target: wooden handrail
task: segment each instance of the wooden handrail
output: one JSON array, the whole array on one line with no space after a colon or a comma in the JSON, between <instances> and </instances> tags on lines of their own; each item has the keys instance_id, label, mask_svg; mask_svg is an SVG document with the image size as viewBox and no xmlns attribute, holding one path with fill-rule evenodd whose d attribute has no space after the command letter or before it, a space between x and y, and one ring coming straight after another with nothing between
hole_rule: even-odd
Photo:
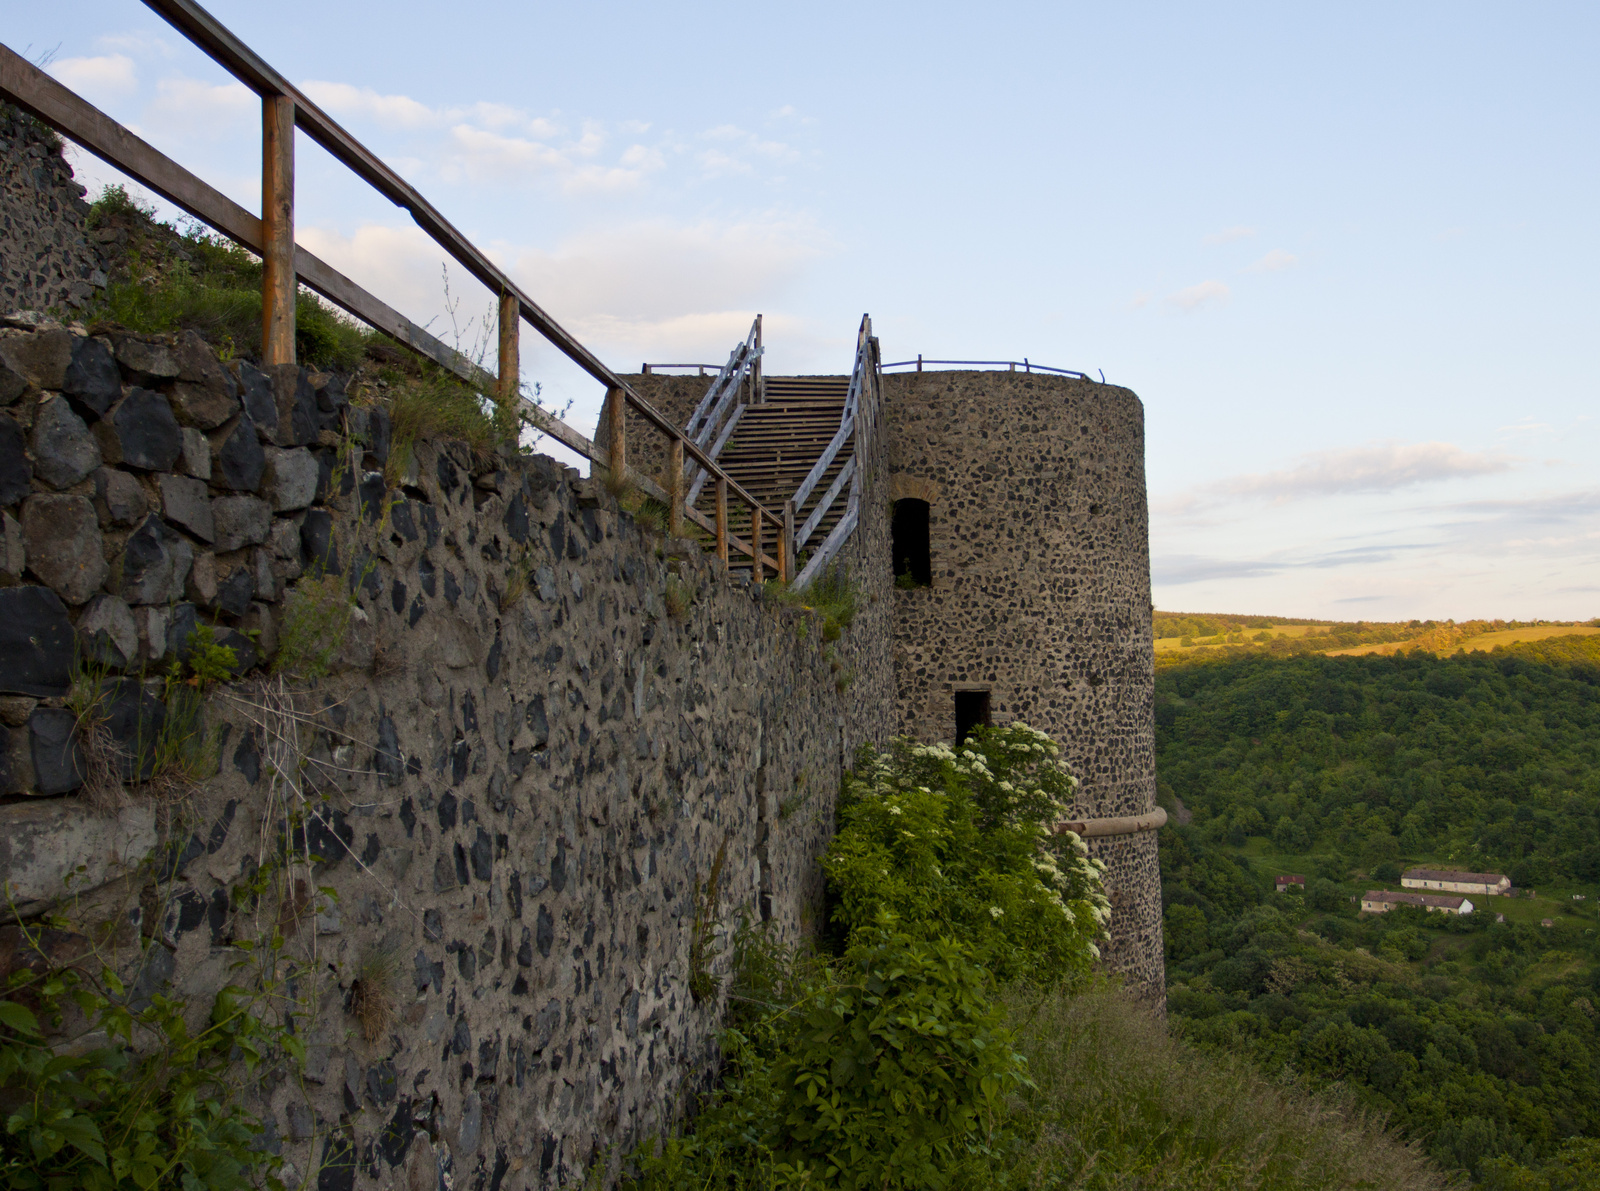
<instances>
[{"instance_id":1,"label":"wooden handrail","mask_svg":"<svg viewBox=\"0 0 1600 1191\"><path fill-rule=\"evenodd\" d=\"M0 94L217 231L264 258L263 359L269 363L294 362L293 294L300 283L501 401L527 423L596 463L627 476L625 442L613 442L623 467L614 469L612 453L520 395L517 324L524 318L561 351L719 481L719 488L751 507L753 517L779 518L724 473L712 458L557 323L405 181L193 0L145 0L146 4L233 75L263 97L263 203L270 216L264 221L242 208L4 46L0 46ZM500 297L499 375L489 373L293 242L293 167L291 122L409 215L441 248ZM765 561L758 540L748 545L759 578ZM744 548L745 544L721 531L717 539Z\"/></svg>"},{"instance_id":2,"label":"wooden handrail","mask_svg":"<svg viewBox=\"0 0 1600 1191\"><path fill-rule=\"evenodd\" d=\"M798 554L833 505L848 479L850 490L845 513L795 580L796 586L802 587L822 572L858 524L863 487L864 467L860 458L865 446L865 434L873 414L864 406L870 382L877 374L875 347L869 316L864 315L858 333L858 346L839 429L801 483L788 505L799 511L848 439L854 442L851 457L794 536L789 548L792 554Z\"/></svg>"}]
</instances>

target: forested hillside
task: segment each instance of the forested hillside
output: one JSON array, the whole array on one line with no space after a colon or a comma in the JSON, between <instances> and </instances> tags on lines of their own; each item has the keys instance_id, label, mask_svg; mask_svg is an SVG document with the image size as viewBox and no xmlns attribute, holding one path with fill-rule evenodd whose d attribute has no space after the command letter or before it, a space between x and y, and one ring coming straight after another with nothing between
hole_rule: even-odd
<instances>
[{"instance_id":1,"label":"forested hillside","mask_svg":"<svg viewBox=\"0 0 1600 1191\"><path fill-rule=\"evenodd\" d=\"M1437 1160L1497 1186L1566 1186L1511 1167L1573 1160L1564 1140L1600 1133L1600 722L1600 637L1557 637L1487 653L1348 657L1245 657L1169 669L1158 675L1156 708L1161 794L1174 820L1161 839L1170 1008L1182 1032L1201 1043L1251 1055L1271 1071L1288 1067L1321 1082L1343 1082L1423 1144ZM1352 898L1368 887L1398 888L1401 868L1414 865L1509 872L1525 896L1475 899L1478 912L1462 919L1404 908L1380 917L1359 915ZM1281 872L1305 875L1306 893L1275 894L1272 879Z\"/></svg>"}]
</instances>

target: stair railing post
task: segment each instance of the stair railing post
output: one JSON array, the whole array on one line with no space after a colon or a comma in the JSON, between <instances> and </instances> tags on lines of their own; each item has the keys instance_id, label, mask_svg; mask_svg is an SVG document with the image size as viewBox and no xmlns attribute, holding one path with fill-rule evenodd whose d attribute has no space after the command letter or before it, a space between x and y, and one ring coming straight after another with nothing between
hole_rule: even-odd
<instances>
[{"instance_id":1,"label":"stair railing post","mask_svg":"<svg viewBox=\"0 0 1600 1191\"><path fill-rule=\"evenodd\" d=\"M758 313L755 320L755 343L756 357L753 368L754 400L756 404L765 404L764 369L762 359L762 315Z\"/></svg>"},{"instance_id":2,"label":"stair railing post","mask_svg":"<svg viewBox=\"0 0 1600 1191\"><path fill-rule=\"evenodd\" d=\"M292 98L282 95L263 95L262 219L263 259L262 360L267 365L295 364L295 311L296 279L294 267L294 147L295 105Z\"/></svg>"},{"instance_id":3,"label":"stair railing post","mask_svg":"<svg viewBox=\"0 0 1600 1191\"><path fill-rule=\"evenodd\" d=\"M717 476L715 482L715 499L716 555L725 570L728 566L729 558L728 529L728 500L727 479L723 476Z\"/></svg>"},{"instance_id":4,"label":"stair railing post","mask_svg":"<svg viewBox=\"0 0 1600 1191\"><path fill-rule=\"evenodd\" d=\"M504 426L514 428L517 424L517 400L520 393L520 301L509 291L501 294L499 303L498 370L496 396Z\"/></svg>"},{"instance_id":5,"label":"stair railing post","mask_svg":"<svg viewBox=\"0 0 1600 1191\"><path fill-rule=\"evenodd\" d=\"M751 541L753 576L754 582L765 582L763 559L764 518L759 505L752 505L751 524Z\"/></svg>"},{"instance_id":6,"label":"stair railing post","mask_svg":"<svg viewBox=\"0 0 1600 1191\"><path fill-rule=\"evenodd\" d=\"M612 484L620 488L627 483L626 421L624 391L620 388L613 388L608 391L605 408Z\"/></svg>"},{"instance_id":7,"label":"stair railing post","mask_svg":"<svg viewBox=\"0 0 1600 1191\"><path fill-rule=\"evenodd\" d=\"M677 539L683 536L684 502L684 443L681 437L674 435L669 442L666 482L665 487L669 497L668 535Z\"/></svg>"},{"instance_id":8,"label":"stair railing post","mask_svg":"<svg viewBox=\"0 0 1600 1191\"><path fill-rule=\"evenodd\" d=\"M780 580L785 583L793 582L795 574L795 552L794 548L795 526L795 512L793 499L785 501L782 512L783 520L779 545L779 560Z\"/></svg>"}]
</instances>

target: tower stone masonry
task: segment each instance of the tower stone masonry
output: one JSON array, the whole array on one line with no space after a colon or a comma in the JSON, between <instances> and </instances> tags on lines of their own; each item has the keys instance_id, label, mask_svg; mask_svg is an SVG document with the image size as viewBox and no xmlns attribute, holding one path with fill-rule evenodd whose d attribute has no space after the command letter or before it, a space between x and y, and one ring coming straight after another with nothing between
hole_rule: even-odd
<instances>
[{"instance_id":1,"label":"tower stone masonry","mask_svg":"<svg viewBox=\"0 0 1600 1191\"><path fill-rule=\"evenodd\" d=\"M1022 721L1057 738L1080 785L1075 818L1139 816L1155 809L1152 640L1142 402L1128 389L1071 378L1018 372L972 371L885 374L882 384L892 499L926 502L928 585L895 588L895 666L899 732L928 741L953 740L963 713L998 724ZM1153 830L1091 839L1091 854L1104 861L1113 916L1106 962L1160 999L1163 979L1159 870ZM917 549L918 519L901 517L895 552Z\"/></svg>"}]
</instances>

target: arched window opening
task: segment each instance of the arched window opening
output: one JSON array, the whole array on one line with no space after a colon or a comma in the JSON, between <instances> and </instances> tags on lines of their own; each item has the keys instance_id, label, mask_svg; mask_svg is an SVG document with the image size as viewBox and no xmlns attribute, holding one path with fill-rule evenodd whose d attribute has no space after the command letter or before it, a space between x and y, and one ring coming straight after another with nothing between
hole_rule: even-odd
<instances>
[{"instance_id":1,"label":"arched window opening","mask_svg":"<svg viewBox=\"0 0 1600 1191\"><path fill-rule=\"evenodd\" d=\"M955 745L961 745L976 727L987 726L990 722L990 692L986 690L955 691Z\"/></svg>"},{"instance_id":2,"label":"arched window opening","mask_svg":"<svg viewBox=\"0 0 1600 1191\"><path fill-rule=\"evenodd\" d=\"M923 500L912 498L903 498L894 502L892 522L892 553L896 586L903 588L932 586L929 532L929 503Z\"/></svg>"}]
</instances>

